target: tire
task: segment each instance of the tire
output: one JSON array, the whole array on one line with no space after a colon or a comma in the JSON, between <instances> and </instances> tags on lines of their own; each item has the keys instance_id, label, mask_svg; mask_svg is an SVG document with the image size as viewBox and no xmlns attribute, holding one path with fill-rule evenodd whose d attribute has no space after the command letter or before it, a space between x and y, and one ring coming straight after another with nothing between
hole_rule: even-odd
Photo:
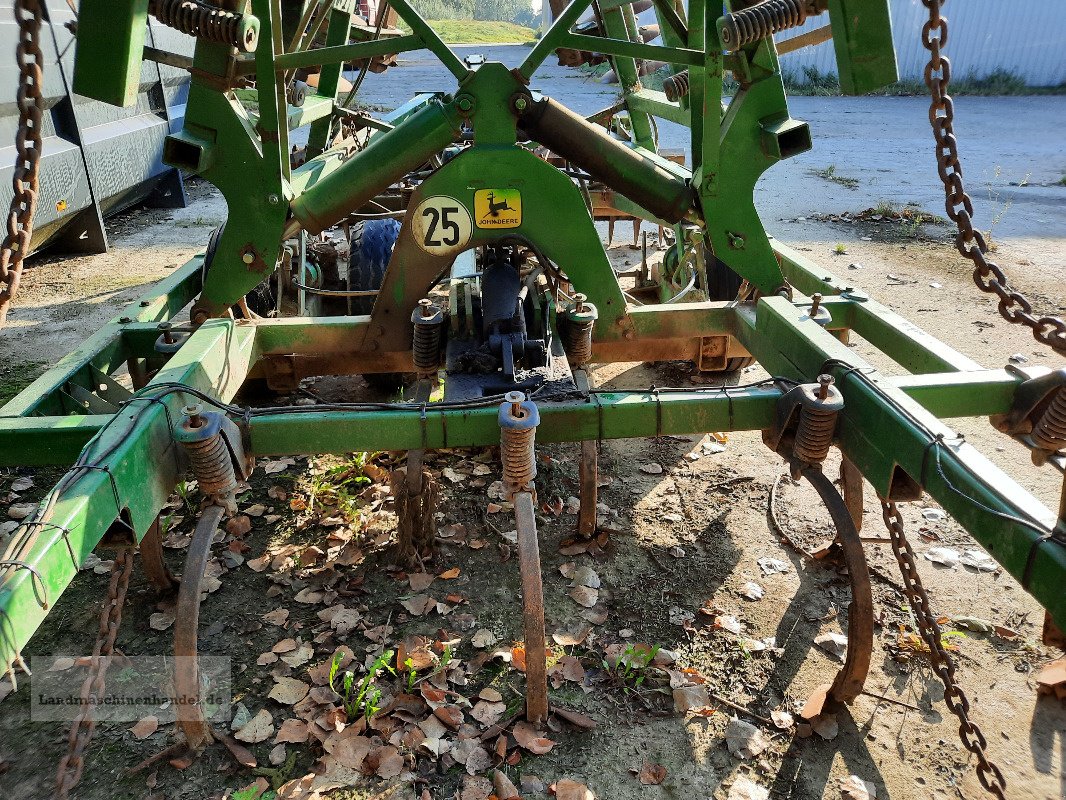
<instances>
[{"instance_id":1,"label":"tire","mask_svg":"<svg viewBox=\"0 0 1066 800\"><path fill-rule=\"evenodd\" d=\"M737 299L744 279L708 250L705 250L705 264L709 299L713 301L732 301ZM713 371L720 374L734 373L754 363L755 359L751 357L735 357L727 360L725 369Z\"/></svg>"},{"instance_id":2,"label":"tire","mask_svg":"<svg viewBox=\"0 0 1066 800\"><path fill-rule=\"evenodd\" d=\"M349 272L349 281L352 291L375 291L381 288L386 270L399 234L400 222L394 219L380 219L357 222L351 229L351 250ZM369 314L373 307L373 298L356 298L353 302L353 312L360 314Z\"/></svg>"},{"instance_id":3,"label":"tire","mask_svg":"<svg viewBox=\"0 0 1066 800\"><path fill-rule=\"evenodd\" d=\"M381 288L386 270L399 234L400 222L394 219L358 221L351 229L351 250L349 270L349 281L351 289L357 291L375 291ZM382 394L392 395L403 387L405 375L401 373L371 373L362 376L369 386ZM374 304L373 298L355 298L351 306L355 314L370 314Z\"/></svg>"},{"instance_id":4,"label":"tire","mask_svg":"<svg viewBox=\"0 0 1066 800\"><path fill-rule=\"evenodd\" d=\"M269 284L269 277L247 293L246 299L249 310L261 316L269 316L275 307L275 298ZM212 231L205 250L205 255L202 270L202 278L205 282L214 258L225 228L225 222ZM238 306L233 306L234 314L240 317L242 313Z\"/></svg>"}]
</instances>

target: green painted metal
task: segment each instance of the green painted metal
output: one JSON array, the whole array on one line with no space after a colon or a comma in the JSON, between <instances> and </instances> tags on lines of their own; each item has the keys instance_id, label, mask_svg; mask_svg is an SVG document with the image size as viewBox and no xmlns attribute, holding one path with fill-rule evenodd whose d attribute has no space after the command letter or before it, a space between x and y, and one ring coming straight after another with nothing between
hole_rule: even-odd
<instances>
[{"instance_id":1,"label":"green painted metal","mask_svg":"<svg viewBox=\"0 0 1066 800\"><path fill-rule=\"evenodd\" d=\"M75 69L73 88L77 94L117 106L132 106L136 101L140 85L147 21L149 0L80 0L77 22L79 34L75 54Z\"/></svg>"},{"instance_id":2,"label":"green painted metal","mask_svg":"<svg viewBox=\"0 0 1066 800\"><path fill-rule=\"evenodd\" d=\"M384 333L389 319L408 319L412 306L460 252L514 234L535 243L599 309L593 353L600 360L631 360L655 353L695 360L709 340L748 350L771 375L811 382L822 370L833 373L846 401L838 429L838 445L883 496L922 486L1018 578L1041 532L1056 524L1055 516L967 445L944 420L1006 413L1022 378L1005 370L987 370L767 235L754 206L754 183L776 162L810 147L806 126L789 115L774 44L768 39L725 55L716 29L721 3L691 0L687 23L671 0L655 0L666 47L639 43L631 8L600 4L608 40L569 32L591 1L573 1L516 70L492 63L470 71L404 0L392 4L414 33L388 41L351 43L348 17L329 17L326 47L284 52L294 37L292 13L281 21L279 0L251 0L261 31L253 64L256 90L235 89L239 66L230 47L199 42L184 130L168 141L169 162L200 174L220 189L231 212L214 261L201 286L202 257L195 258L0 409L0 465L87 462L98 468L74 472L56 504L51 524L38 530L24 560L39 570L51 605L107 530L142 537L184 468L169 427L185 397L161 388L172 381L229 401L248 377L264 377L277 362L291 360L298 376L410 369L410 326ZM558 144L613 164L615 183L648 186L629 201L659 207L658 194L684 198L678 248L702 241L764 294L757 302L627 306L578 188L570 178L516 143L517 125L537 102L525 86L542 61L558 47L587 48L612 55L635 140L633 151L577 125ZM479 189L518 189L523 202L520 224L502 231L474 226L468 241L453 251L430 255L414 240L412 214L405 220L381 293L371 316L238 321L216 319L275 269L285 231L318 231L334 224L459 138L464 123L474 131L474 144L431 172L411 193L412 209L431 196L448 197L473 217ZM426 410L304 409L248 414L246 433L254 456L482 445L498 442L498 421L492 404L455 408L431 404ZM764 385L730 390L608 392L541 402L541 442L768 428L782 387ZM324 149L336 119L336 90L343 61L423 47L436 54L456 80L452 95L422 95L377 123L369 145L356 155ZM83 0L79 39L79 93L123 103L138 62L147 0ZM830 0L841 80L848 91L887 82L894 73L886 0ZM8 665L44 617L27 570L7 570L0 578L0 658ZM1037 545L1029 590L1066 628L1066 547ZM651 153L651 115L690 125L693 171L664 164ZM690 95L677 105L640 86L633 60L661 58L690 73ZM85 413L122 402L111 374L128 361L162 366L143 393L111 413ZM191 316L201 326L169 359L156 353L157 322L172 319L198 295ZM285 104L285 73L324 64L317 93L299 110ZM879 372L841 341L852 331L897 364L901 374ZM310 162L292 171L288 157L289 128L311 124ZM812 294L821 293L832 320L823 329L807 313ZM106 5L111 13L105 64L98 16ZM729 100L721 92L726 71L735 76L741 89ZM787 283L792 300L774 294Z\"/></svg>"}]
</instances>

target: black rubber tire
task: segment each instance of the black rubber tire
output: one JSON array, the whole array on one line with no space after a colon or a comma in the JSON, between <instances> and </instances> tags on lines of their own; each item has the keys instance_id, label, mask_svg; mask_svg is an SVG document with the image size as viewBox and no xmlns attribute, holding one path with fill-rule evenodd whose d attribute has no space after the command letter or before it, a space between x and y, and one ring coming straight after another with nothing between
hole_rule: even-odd
<instances>
[{"instance_id":1,"label":"black rubber tire","mask_svg":"<svg viewBox=\"0 0 1066 800\"><path fill-rule=\"evenodd\" d=\"M705 250L705 264L709 299L713 301L731 301L737 299L743 280L741 276L719 259L709 250ZM728 359L725 368L719 372L723 374L736 372L754 363L755 359L751 357L738 357Z\"/></svg>"},{"instance_id":2,"label":"black rubber tire","mask_svg":"<svg viewBox=\"0 0 1066 800\"><path fill-rule=\"evenodd\" d=\"M400 222L394 219L362 220L351 227L351 249L349 271L350 289L358 291L375 291L381 288L386 270L399 234ZM406 376L402 373L372 373L361 376L373 389L387 395L393 395L403 388ZM370 314L373 308L373 298L355 298L352 303L352 311L357 314Z\"/></svg>"},{"instance_id":3,"label":"black rubber tire","mask_svg":"<svg viewBox=\"0 0 1066 800\"><path fill-rule=\"evenodd\" d=\"M357 291L376 291L380 288L400 230L400 221L393 219L380 219L356 222L351 229L351 249L349 271L349 280L351 289ZM373 298L356 298L353 302L353 311L358 314L369 314L373 306Z\"/></svg>"}]
</instances>

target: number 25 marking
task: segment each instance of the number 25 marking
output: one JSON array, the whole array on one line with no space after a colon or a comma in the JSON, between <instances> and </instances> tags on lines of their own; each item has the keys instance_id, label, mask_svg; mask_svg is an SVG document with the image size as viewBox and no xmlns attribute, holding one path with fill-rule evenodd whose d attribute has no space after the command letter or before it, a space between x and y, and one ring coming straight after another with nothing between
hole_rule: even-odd
<instances>
[{"instance_id":1,"label":"number 25 marking","mask_svg":"<svg viewBox=\"0 0 1066 800\"><path fill-rule=\"evenodd\" d=\"M438 211L436 207L429 206L422 211L422 217L429 220L423 244L427 247L440 247L444 246L451 247L458 245L461 237L460 225L449 217L454 214L460 214L461 208L445 206ZM437 239L438 224L445 234L443 239Z\"/></svg>"}]
</instances>

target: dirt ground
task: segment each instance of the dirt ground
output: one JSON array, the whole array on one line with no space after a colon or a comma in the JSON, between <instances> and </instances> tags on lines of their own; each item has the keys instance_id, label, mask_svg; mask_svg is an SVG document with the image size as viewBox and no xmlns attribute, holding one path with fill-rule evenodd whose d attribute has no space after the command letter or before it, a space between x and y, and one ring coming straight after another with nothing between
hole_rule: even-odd
<instances>
[{"instance_id":1,"label":"dirt ground","mask_svg":"<svg viewBox=\"0 0 1066 800\"><path fill-rule=\"evenodd\" d=\"M568 778L584 783L600 798L841 798L841 781L854 774L872 785L878 798L977 798L983 796L934 673L900 641L910 623L891 550L884 542L867 542L878 625L868 691L821 734L768 722L775 711L795 714L816 687L830 680L841 661L814 638L847 630L848 580L830 565L801 554L832 535L814 492L791 482L755 434L739 433L721 445L699 436L607 442L601 446L603 526L611 535L602 553L559 552L576 525L566 501L577 492L577 446L541 447L541 545L549 633L560 634L552 658L575 669L552 690L553 700L596 720L592 732L561 725L547 733L555 746L539 757L508 740L504 770L527 798L545 797L548 785ZM269 475L258 469L240 500L251 530L226 535L211 568L221 579L201 608L200 651L233 658L235 699L253 716L266 709L276 730L308 709L267 698L280 677L309 682L342 644L352 647L356 662L403 641L454 642L444 669L451 689L474 704L486 688L500 693L508 716L522 700L523 676L506 658L522 633L510 512L489 505L500 469L491 450L435 454L429 465L442 484L440 554L425 569L438 577L425 589L389 564L394 519L378 470L357 459L298 460ZM1017 637L980 632L949 621L960 679L1013 799L1066 797L1066 706L1035 693L1033 671L1060 654L1038 643L1043 611L1006 573L938 566L922 557L918 565L938 615L977 618L1017 632ZM194 205L181 211L139 211L111 223L114 250L105 256L43 259L26 275L19 309L0 340L5 394L23 385L126 303L197 251L224 214L224 205L208 186L193 184ZM891 225L817 220L815 213L770 224L778 236L979 362L997 367L1018 353L1032 363L1063 365L1022 331L1002 323L937 225L914 231ZM98 727L78 794L82 799L252 797L236 792L256 779L215 746L183 771L162 763L131 776L126 770L175 741L173 724L138 739L131 722ZM67 735L62 725L29 721L30 686L26 680L0 704L0 797L48 798ZM407 725L394 737L405 763L391 782L349 773L348 786L324 795L334 798L487 796L452 755L431 758ZM83 571L58 602L27 650L30 657L89 653L107 569ZM1062 237L1011 237L999 242L996 257L1040 309L1066 311ZM1027 453L979 419L956 423L974 445L1050 507L1058 503L1061 476L1031 466ZM170 608L135 571L118 645L129 656L167 652L172 631L152 628ZM934 547L977 549L972 538L927 502L904 507L912 544L921 555ZM596 369L597 382L607 386L688 385L694 379L686 365L621 364ZM311 773L324 748L318 743L277 745L274 734L252 746L261 766L280 759L277 785ZM172 570L180 572L197 496L194 490L171 507L166 554ZM760 729L763 751L745 759L732 755L726 733L734 715ZM670 689L687 678L707 688L710 710L678 714ZM37 484L19 499L38 499L59 475L54 470L0 472L0 500L18 477L33 476ZM351 546L360 551L347 565L296 564L309 549ZM574 600L574 568L596 574L592 608ZM286 639L281 656L307 645L312 654L293 665L260 657ZM879 504L868 492L864 536L882 537ZM358 622L341 635L329 616L339 603L357 611ZM449 738L481 736L471 709L458 700L466 727ZM768 509L775 483L778 522L793 544L782 543ZM368 480L339 490L337 469ZM386 694L403 690L405 678L381 677ZM761 600L746 599L749 581L763 589ZM649 666L639 659L645 648L661 648ZM854 210L843 191L833 213ZM740 376L743 383L765 376L756 366ZM861 341L855 351L887 368ZM443 659L439 646L421 678ZM418 599L427 595L440 603L426 611ZM290 782L278 796L301 796ZM614 257L633 257L622 245Z\"/></svg>"}]
</instances>

